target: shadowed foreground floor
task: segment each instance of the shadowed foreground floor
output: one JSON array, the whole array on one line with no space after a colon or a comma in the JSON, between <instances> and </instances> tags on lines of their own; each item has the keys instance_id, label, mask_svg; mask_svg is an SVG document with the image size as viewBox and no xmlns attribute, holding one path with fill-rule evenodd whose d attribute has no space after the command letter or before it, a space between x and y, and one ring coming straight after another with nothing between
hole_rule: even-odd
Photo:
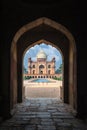
<instances>
[{"instance_id":1,"label":"shadowed foreground floor","mask_svg":"<svg viewBox=\"0 0 87 130\"><path fill-rule=\"evenodd\" d=\"M53 98L54 99L44 98L40 98L34 99L36 98L33 98L29 99L25 99L23 103L17 105L16 112L12 118L6 121L0 125L0 130L87 130L86 122L85 124L84 121L76 119L75 120L75 116L74 118L75 112L70 108L71 107L65 104L61 102L63 101Z\"/></svg>"}]
</instances>

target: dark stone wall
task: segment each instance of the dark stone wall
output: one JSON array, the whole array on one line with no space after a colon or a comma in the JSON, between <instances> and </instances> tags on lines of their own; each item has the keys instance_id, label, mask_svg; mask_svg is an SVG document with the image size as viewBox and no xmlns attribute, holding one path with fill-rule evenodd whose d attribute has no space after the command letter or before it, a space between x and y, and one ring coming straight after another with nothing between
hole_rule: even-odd
<instances>
[{"instance_id":1,"label":"dark stone wall","mask_svg":"<svg viewBox=\"0 0 87 130\"><path fill-rule=\"evenodd\" d=\"M9 117L10 117L10 53L11 43L14 36L17 31L24 25L38 18L43 17L47 17L65 26L72 34L75 37L77 50L77 105L78 117L85 118L87 118L87 92L86 77L86 73L87 67L86 63L87 41L87 22L84 15L86 11L85 12L85 7L82 3L70 0L57 0L59 1L54 0L54 2L51 0L51 2L48 0L47 1L45 0L41 3L41 1L40 0L36 0L38 1L34 3L34 0L29 2L26 0L14 0L16 1L8 0L9 1L4 0L1 2L0 15L0 36L1 34L0 41L0 68L1 76L0 95L0 115L5 119Z\"/></svg>"}]
</instances>

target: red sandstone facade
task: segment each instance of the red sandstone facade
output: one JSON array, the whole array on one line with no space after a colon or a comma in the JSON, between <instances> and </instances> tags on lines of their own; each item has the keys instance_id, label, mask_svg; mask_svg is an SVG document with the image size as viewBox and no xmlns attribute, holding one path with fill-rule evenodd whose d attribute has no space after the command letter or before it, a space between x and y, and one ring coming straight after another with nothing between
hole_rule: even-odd
<instances>
[{"instance_id":1,"label":"red sandstone facade","mask_svg":"<svg viewBox=\"0 0 87 130\"><path fill-rule=\"evenodd\" d=\"M33 78L48 78L59 77L58 74L55 74L55 57L54 59L53 57L51 61L47 61L47 57L46 53L42 50L39 50L41 51L37 54L36 58L37 56L37 61L32 61L32 60L30 57L28 60L28 74L25 75L27 76L31 76Z\"/></svg>"}]
</instances>

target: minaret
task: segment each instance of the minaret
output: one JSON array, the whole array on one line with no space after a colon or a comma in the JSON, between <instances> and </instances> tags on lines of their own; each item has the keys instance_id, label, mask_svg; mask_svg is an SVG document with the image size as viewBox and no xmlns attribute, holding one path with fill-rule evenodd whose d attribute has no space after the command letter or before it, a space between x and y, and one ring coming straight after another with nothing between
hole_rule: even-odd
<instances>
[{"instance_id":1,"label":"minaret","mask_svg":"<svg viewBox=\"0 0 87 130\"><path fill-rule=\"evenodd\" d=\"M55 74L55 56L52 60L52 74Z\"/></svg>"},{"instance_id":2,"label":"minaret","mask_svg":"<svg viewBox=\"0 0 87 130\"><path fill-rule=\"evenodd\" d=\"M28 74L31 74L31 62L32 62L30 57L28 60Z\"/></svg>"}]
</instances>

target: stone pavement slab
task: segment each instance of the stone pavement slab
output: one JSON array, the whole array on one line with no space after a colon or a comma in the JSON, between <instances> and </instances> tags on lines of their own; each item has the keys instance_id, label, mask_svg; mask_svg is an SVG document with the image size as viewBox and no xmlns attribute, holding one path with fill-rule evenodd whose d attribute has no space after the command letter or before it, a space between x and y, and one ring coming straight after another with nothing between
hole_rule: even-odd
<instances>
[{"instance_id":1,"label":"stone pavement slab","mask_svg":"<svg viewBox=\"0 0 87 130\"><path fill-rule=\"evenodd\" d=\"M4 122L0 125L0 130L87 130L87 125L84 121L76 119L74 116L74 112L72 108L69 105L62 103L62 101L56 98L56 99L47 98L49 99L43 98L35 99L29 98L31 99L25 99L23 103L21 103L16 106L16 112L11 119L8 120Z\"/></svg>"}]
</instances>

